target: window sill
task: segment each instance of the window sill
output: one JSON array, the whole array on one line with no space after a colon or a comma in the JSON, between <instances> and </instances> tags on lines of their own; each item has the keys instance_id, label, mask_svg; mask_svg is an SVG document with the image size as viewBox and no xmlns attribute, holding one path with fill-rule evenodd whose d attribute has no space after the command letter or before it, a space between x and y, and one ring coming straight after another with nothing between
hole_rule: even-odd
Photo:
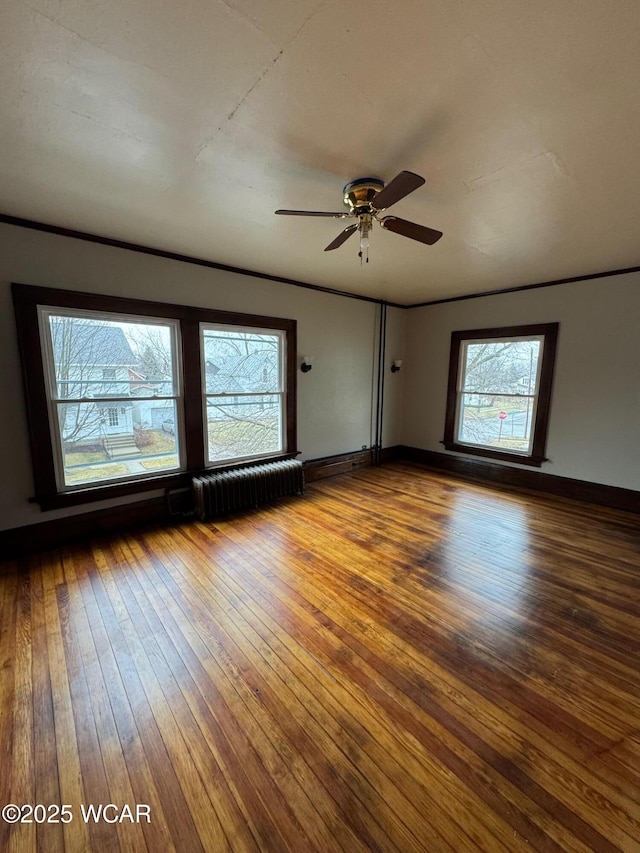
<instances>
[{"instance_id":1,"label":"window sill","mask_svg":"<svg viewBox=\"0 0 640 853\"><path fill-rule=\"evenodd\" d=\"M40 510L45 511L74 506L150 491L184 487L190 484L191 475L183 471L175 474L106 485L94 486L71 491L35 496L29 500L40 505Z\"/></svg>"},{"instance_id":2,"label":"window sill","mask_svg":"<svg viewBox=\"0 0 640 853\"><path fill-rule=\"evenodd\" d=\"M205 473L213 473L220 471L294 458L299 454L299 450L247 461L238 461L214 465L190 471L182 471L162 476L157 476L107 485L91 486L70 491L37 496L30 498L31 502L37 503L42 511L46 511L96 502L155 490L157 491L173 489L188 488L193 477Z\"/></svg>"},{"instance_id":3,"label":"window sill","mask_svg":"<svg viewBox=\"0 0 640 853\"><path fill-rule=\"evenodd\" d=\"M529 467L541 467L543 462L549 461L543 457L528 456L497 450L449 442L443 442L445 449L459 453L476 456L525 465Z\"/></svg>"}]
</instances>

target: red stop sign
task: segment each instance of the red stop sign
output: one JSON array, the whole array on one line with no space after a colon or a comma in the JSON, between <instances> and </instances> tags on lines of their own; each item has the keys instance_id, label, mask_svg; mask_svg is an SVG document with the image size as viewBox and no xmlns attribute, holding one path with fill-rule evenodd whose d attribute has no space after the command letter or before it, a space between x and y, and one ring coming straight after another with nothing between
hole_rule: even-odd
<instances>
[{"instance_id":1,"label":"red stop sign","mask_svg":"<svg viewBox=\"0 0 640 853\"><path fill-rule=\"evenodd\" d=\"M498 414L498 416L500 420L503 420L507 417L507 413L504 411L500 411Z\"/></svg>"}]
</instances>

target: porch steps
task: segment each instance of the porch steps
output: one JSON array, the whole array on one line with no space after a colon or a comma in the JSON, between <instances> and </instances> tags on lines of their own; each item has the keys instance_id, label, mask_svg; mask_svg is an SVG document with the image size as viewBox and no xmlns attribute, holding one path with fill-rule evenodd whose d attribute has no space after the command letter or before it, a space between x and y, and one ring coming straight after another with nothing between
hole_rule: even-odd
<instances>
[{"instance_id":1,"label":"porch steps","mask_svg":"<svg viewBox=\"0 0 640 853\"><path fill-rule=\"evenodd\" d=\"M112 459L126 457L141 455L141 452L135 443L133 434L117 434L103 437L103 445L108 457Z\"/></svg>"}]
</instances>

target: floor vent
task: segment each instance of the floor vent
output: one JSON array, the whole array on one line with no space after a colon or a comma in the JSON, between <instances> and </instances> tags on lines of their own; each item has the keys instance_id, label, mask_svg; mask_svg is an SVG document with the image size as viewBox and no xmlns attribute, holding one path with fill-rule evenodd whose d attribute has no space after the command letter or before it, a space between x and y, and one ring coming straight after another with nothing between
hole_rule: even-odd
<instances>
[{"instance_id":1,"label":"floor vent","mask_svg":"<svg viewBox=\"0 0 640 853\"><path fill-rule=\"evenodd\" d=\"M290 459L194 477L192 481L196 516L202 520L240 509L255 507L281 497L302 493L304 485L302 462Z\"/></svg>"}]
</instances>

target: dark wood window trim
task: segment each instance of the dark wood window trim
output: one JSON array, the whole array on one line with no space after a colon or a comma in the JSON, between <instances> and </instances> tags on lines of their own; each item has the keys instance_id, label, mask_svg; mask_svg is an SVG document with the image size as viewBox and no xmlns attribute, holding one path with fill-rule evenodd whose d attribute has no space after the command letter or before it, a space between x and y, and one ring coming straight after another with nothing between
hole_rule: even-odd
<instances>
[{"instance_id":1,"label":"dark wood window trim","mask_svg":"<svg viewBox=\"0 0 640 853\"><path fill-rule=\"evenodd\" d=\"M44 510L76 505L154 490L181 488L189 485L192 476L204 470L204 424L201 376L200 322L275 329L286 331L286 439L284 452L275 458L288 458L297 455L296 407L296 320L276 318L143 300L71 291L14 283L12 289L22 367L29 435L34 473L35 495L33 499ZM38 306L46 306L177 320L180 325L182 345L186 470L113 484L90 486L63 492L57 490L38 318ZM208 466L207 470L232 467L232 462L217 466Z\"/></svg>"},{"instance_id":2,"label":"dark wood window trim","mask_svg":"<svg viewBox=\"0 0 640 853\"><path fill-rule=\"evenodd\" d=\"M451 342L444 440L443 444L447 450L536 467L540 467L546 459L545 455L558 329L559 323L542 324L461 331L452 331ZM527 455L463 444L458 442L455 434L457 395L459 376L460 350L463 342L468 340L536 336L544 336L540 377L531 455Z\"/></svg>"}]
</instances>

